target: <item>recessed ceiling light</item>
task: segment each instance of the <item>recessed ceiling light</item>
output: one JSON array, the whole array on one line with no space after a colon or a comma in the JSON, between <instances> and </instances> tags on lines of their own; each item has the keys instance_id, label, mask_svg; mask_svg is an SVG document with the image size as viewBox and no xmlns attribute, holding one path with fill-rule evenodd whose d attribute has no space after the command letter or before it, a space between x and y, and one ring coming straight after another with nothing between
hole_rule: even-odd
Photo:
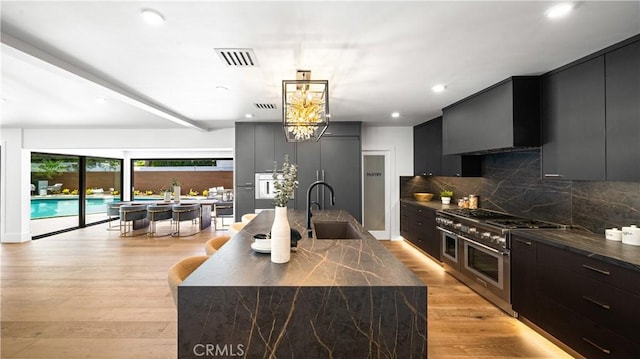
<instances>
[{"instance_id":1,"label":"recessed ceiling light","mask_svg":"<svg viewBox=\"0 0 640 359\"><path fill-rule=\"evenodd\" d=\"M224 86L219 86L221 85L217 86L216 85L215 89L220 92L228 92L229 90L230 89Z\"/></svg>"},{"instance_id":2,"label":"recessed ceiling light","mask_svg":"<svg viewBox=\"0 0 640 359\"><path fill-rule=\"evenodd\" d=\"M245 113L245 118L253 118L253 114L247 113L246 115Z\"/></svg>"},{"instance_id":3,"label":"recessed ceiling light","mask_svg":"<svg viewBox=\"0 0 640 359\"><path fill-rule=\"evenodd\" d=\"M446 86L441 84L437 84L432 87L432 91L438 93L436 92L441 92L445 90L446 88Z\"/></svg>"},{"instance_id":4,"label":"recessed ceiling light","mask_svg":"<svg viewBox=\"0 0 640 359\"><path fill-rule=\"evenodd\" d=\"M555 5L548 9L545 13L545 15L549 18L554 19L563 17L569 14L572 10L574 6L572 3L562 3Z\"/></svg>"},{"instance_id":5,"label":"recessed ceiling light","mask_svg":"<svg viewBox=\"0 0 640 359\"><path fill-rule=\"evenodd\" d=\"M392 114L391 112L391 117L394 118L398 118L400 117L400 113L398 112L393 112Z\"/></svg>"},{"instance_id":6,"label":"recessed ceiling light","mask_svg":"<svg viewBox=\"0 0 640 359\"><path fill-rule=\"evenodd\" d=\"M95 101L100 104L104 104L107 103L107 99L104 97L97 97L96 96Z\"/></svg>"},{"instance_id":7,"label":"recessed ceiling light","mask_svg":"<svg viewBox=\"0 0 640 359\"><path fill-rule=\"evenodd\" d=\"M146 23L152 25L160 25L164 23L165 21L164 17L158 12L154 10L148 9L143 9L140 13Z\"/></svg>"}]
</instances>

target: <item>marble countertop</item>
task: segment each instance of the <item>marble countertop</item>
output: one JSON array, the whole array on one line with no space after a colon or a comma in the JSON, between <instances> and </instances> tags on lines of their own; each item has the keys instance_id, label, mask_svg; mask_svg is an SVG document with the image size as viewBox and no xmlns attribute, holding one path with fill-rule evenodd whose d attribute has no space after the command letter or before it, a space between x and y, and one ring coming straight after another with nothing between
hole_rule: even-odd
<instances>
[{"instance_id":1,"label":"marble countertop","mask_svg":"<svg viewBox=\"0 0 640 359\"><path fill-rule=\"evenodd\" d=\"M433 199L430 201L418 201L411 197L404 197L399 199L401 200L399 201L419 206L430 208L436 210L455 208L458 208L458 206L452 203L453 204L445 205L438 199Z\"/></svg>"},{"instance_id":2,"label":"marble countertop","mask_svg":"<svg viewBox=\"0 0 640 359\"><path fill-rule=\"evenodd\" d=\"M265 286L269 287L298 286L426 286L418 278L367 231L347 211L337 210L314 211L313 220L324 221L338 220L352 222L364 236L362 240L334 240L306 238L306 212L302 210L288 210L288 219L291 227L296 229L304 236L298 243L297 251L291 253L290 262L283 264L271 263L269 254L256 253L251 248L254 234L269 233L275 211L269 210L262 212L188 277L180 286Z\"/></svg>"},{"instance_id":3,"label":"marble countertop","mask_svg":"<svg viewBox=\"0 0 640 359\"><path fill-rule=\"evenodd\" d=\"M618 242L605 239L604 235L593 234L585 231L570 229L568 230L537 230L533 231L523 230L515 230L511 232L517 236L541 242L616 265L640 272L640 246L634 246Z\"/></svg>"}]
</instances>

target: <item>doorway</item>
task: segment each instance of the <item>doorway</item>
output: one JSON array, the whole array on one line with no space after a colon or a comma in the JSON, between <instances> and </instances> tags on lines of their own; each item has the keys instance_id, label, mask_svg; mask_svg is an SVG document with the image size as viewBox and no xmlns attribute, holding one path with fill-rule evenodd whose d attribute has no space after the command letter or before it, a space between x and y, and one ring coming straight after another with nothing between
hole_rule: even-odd
<instances>
[{"instance_id":1,"label":"doorway","mask_svg":"<svg viewBox=\"0 0 640 359\"><path fill-rule=\"evenodd\" d=\"M390 239L390 187L391 183L390 174L390 151L363 151L362 166L363 170L362 175L363 201L362 205L363 211L363 225L372 235L378 239Z\"/></svg>"}]
</instances>

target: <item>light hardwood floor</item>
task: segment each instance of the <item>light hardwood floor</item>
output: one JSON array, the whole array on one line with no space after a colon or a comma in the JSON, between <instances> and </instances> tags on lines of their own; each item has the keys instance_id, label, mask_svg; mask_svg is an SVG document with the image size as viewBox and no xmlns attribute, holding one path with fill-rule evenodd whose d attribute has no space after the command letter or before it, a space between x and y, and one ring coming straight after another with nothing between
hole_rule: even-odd
<instances>
[{"instance_id":1,"label":"light hardwood floor","mask_svg":"<svg viewBox=\"0 0 640 359\"><path fill-rule=\"evenodd\" d=\"M1 273L1 325L0 358L176 358L176 313L167 284L167 270L173 263L187 256L204 254L204 242L216 234L209 230L191 237L150 239L144 237L120 238L118 232L106 231L106 225L99 225L23 244L4 244L0 245ZM429 358L561 358L567 355L516 320L503 313L444 272L433 262L425 259L406 243L385 241L385 246L429 285Z\"/></svg>"}]
</instances>

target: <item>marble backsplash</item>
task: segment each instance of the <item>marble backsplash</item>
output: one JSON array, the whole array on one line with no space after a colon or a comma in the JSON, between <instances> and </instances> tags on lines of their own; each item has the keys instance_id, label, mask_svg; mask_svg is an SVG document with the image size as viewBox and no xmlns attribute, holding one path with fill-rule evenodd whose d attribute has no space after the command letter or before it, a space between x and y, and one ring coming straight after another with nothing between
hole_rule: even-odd
<instances>
[{"instance_id":1,"label":"marble backsplash","mask_svg":"<svg viewBox=\"0 0 640 359\"><path fill-rule=\"evenodd\" d=\"M598 182L542 180L540 176L540 150L528 150L530 151L513 152L485 155L483 159L483 178L474 178L409 176L401 178L401 197L410 197L413 192L428 192L435 193L434 200L439 200L439 192L446 189L454 192L453 203L457 203L457 199L472 194L480 195L480 207L509 213L530 218L561 223L583 228L596 233L604 233L604 228L620 227L632 224L640 224L640 182Z\"/></svg>"}]
</instances>

